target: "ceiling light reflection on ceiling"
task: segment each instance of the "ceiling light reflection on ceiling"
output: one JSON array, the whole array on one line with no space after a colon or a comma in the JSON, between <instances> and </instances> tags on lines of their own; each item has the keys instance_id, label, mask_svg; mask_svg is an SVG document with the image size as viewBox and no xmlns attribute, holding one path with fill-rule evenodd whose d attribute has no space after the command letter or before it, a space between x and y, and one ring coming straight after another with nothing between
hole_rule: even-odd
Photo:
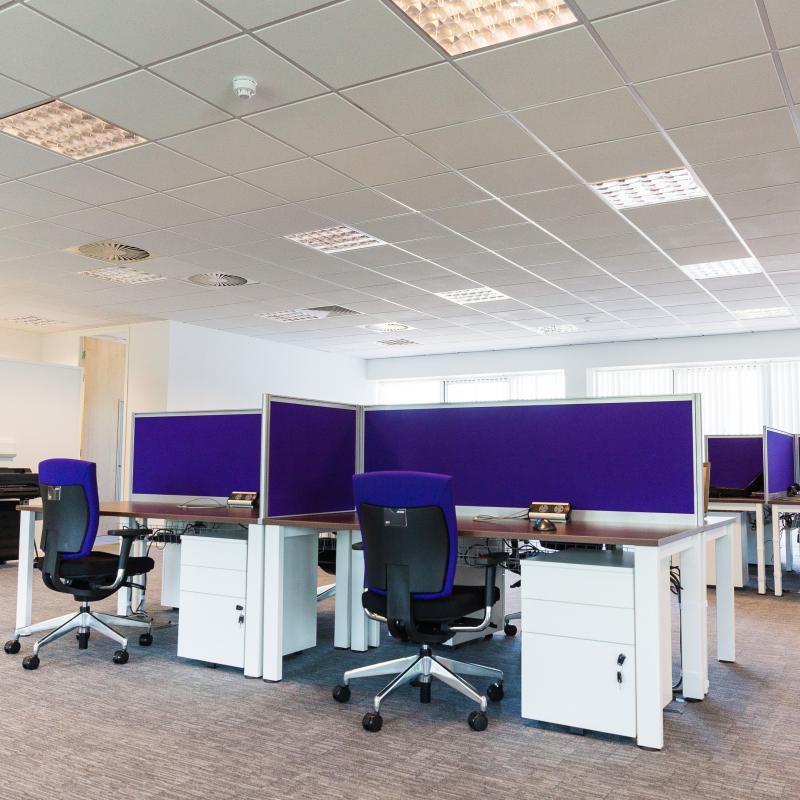
<instances>
[{"instance_id":1,"label":"ceiling light reflection on ceiling","mask_svg":"<svg viewBox=\"0 0 800 800\"><path fill-rule=\"evenodd\" d=\"M599 181L592 184L597 191L613 206L618 209L626 209L703 197L707 196L705 191L697 185L690 172L684 168L675 168L656 172L637 175L625 178Z\"/></svg>"},{"instance_id":2,"label":"ceiling light reflection on ceiling","mask_svg":"<svg viewBox=\"0 0 800 800\"><path fill-rule=\"evenodd\" d=\"M367 324L359 326L362 329L374 332L381 332L385 333L406 331L414 328L399 322L385 322L383 323L379 323Z\"/></svg>"},{"instance_id":3,"label":"ceiling light reflection on ceiling","mask_svg":"<svg viewBox=\"0 0 800 800\"><path fill-rule=\"evenodd\" d=\"M0 323L30 327L47 327L66 324L61 321L30 315L26 316L19 316L0 320Z\"/></svg>"},{"instance_id":4,"label":"ceiling light reflection on ceiling","mask_svg":"<svg viewBox=\"0 0 800 800\"><path fill-rule=\"evenodd\" d=\"M419 343L408 339L400 338L394 339L380 340L376 343L386 346L406 346L419 345Z\"/></svg>"},{"instance_id":5,"label":"ceiling light reflection on ceiling","mask_svg":"<svg viewBox=\"0 0 800 800\"><path fill-rule=\"evenodd\" d=\"M735 313L740 320L751 320L755 319L783 317L792 316L792 311L787 307L781 306L779 307L753 308L736 310Z\"/></svg>"},{"instance_id":6,"label":"ceiling light reflection on ceiling","mask_svg":"<svg viewBox=\"0 0 800 800\"><path fill-rule=\"evenodd\" d=\"M345 226L336 226L332 227L288 235L284 237L290 240L327 254L337 253L383 245L384 242L355 229Z\"/></svg>"},{"instance_id":7,"label":"ceiling light reflection on ceiling","mask_svg":"<svg viewBox=\"0 0 800 800\"><path fill-rule=\"evenodd\" d=\"M78 273L79 275L125 285L134 285L165 280L167 279L163 276L141 270L125 267L107 267L92 270L82 271Z\"/></svg>"},{"instance_id":8,"label":"ceiling light reflection on ceiling","mask_svg":"<svg viewBox=\"0 0 800 800\"><path fill-rule=\"evenodd\" d=\"M500 300L510 299L509 296L489 287L478 287L474 288L454 290L436 293L437 296L455 303L463 305Z\"/></svg>"},{"instance_id":9,"label":"ceiling light reflection on ceiling","mask_svg":"<svg viewBox=\"0 0 800 800\"><path fill-rule=\"evenodd\" d=\"M540 335L548 336L572 333L578 332L578 327L571 324L553 324L555 325L542 326L530 329L534 332Z\"/></svg>"},{"instance_id":10,"label":"ceiling light reflection on ceiling","mask_svg":"<svg viewBox=\"0 0 800 800\"><path fill-rule=\"evenodd\" d=\"M705 262L680 266L680 268L688 277L699 280L761 273L763 271L758 261L754 258L744 258L710 262Z\"/></svg>"},{"instance_id":11,"label":"ceiling light reflection on ceiling","mask_svg":"<svg viewBox=\"0 0 800 800\"><path fill-rule=\"evenodd\" d=\"M0 119L0 130L6 133L70 158L80 160L101 154L122 149L145 142L144 138L58 100L53 101Z\"/></svg>"},{"instance_id":12,"label":"ceiling light reflection on ceiling","mask_svg":"<svg viewBox=\"0 0 800 800\"><path fill-rule=\"evenodd\" d=\"M564 0L391 0L395 5L430 37L451 55L461 54L574 23L576 18Z\"/></svg>"}]
</instances>

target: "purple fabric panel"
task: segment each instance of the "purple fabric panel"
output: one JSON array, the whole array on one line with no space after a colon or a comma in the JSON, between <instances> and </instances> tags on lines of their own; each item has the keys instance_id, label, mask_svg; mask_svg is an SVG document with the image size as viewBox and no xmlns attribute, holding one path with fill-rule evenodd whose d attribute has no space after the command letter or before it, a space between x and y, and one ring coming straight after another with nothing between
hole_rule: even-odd
<instances>
[{"instance_id":1,"label":"purple fabric panel","mask_svg":"<svg viewBox=\"0 0 800 800\"><path fill-rule=\"evenodd\" d=\"M763 440L761 436L750 436L746 437L707 437L707 455L710 466L710 483L714 486L733 488L745 488L763 469Z\"/></svg>"},{"instance_id":2,"label":"purple fabric panel","mask_svg":"<svg viewBox=\"0 0 800 800\"><path fill-rule=\"evenodd\" d=\"M794 437L790 434L767 430L766 435L768 485L766 492L785 492L794 481Z\"/></svg>"},{"instance_id":3,"label":"purple fabric panel","mask_svg":"<svg viewBox=\"0 0 800 800\"><path fill-rule=\"evenodd\" d=\"M261 414L226 414L150 416L136 418L135 424L132 493L139 494L226 497L233 491L258 491L260 482Z\"/></svg>"},{"instance_id":4,"label":"purple fabric panel","mask_svg":"<svg viewBox=\"0 0 800 800\"><path fill-rule=\"evenodd\" d=\"M268 515L275 516L346 510L353 509L352 477L355 472L356 410L277 401L270 403L268 487Z\"/></svg>"},{"instance_id":5,"label":"purple fabric panel","mask_svg":"<svg viewBox=\"0 0 800 800\"><path fill-rule=\"evenodd\" d=\"M571 502L575 509L694 514L694 482L692 408L690 400L662 402L596 403L520 406L379 410L365 412L365 471L415 470L445 473L454 476L455 501L458 505L524 507L534 500Z\"/></svg>"}]
</instances>

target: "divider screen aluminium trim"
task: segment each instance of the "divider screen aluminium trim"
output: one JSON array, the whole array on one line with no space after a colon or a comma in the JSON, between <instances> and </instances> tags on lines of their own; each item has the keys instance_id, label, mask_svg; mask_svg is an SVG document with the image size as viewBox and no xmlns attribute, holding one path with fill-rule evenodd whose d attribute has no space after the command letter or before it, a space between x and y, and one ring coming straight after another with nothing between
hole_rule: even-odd
<instances>
[{"instance_id":1,"label":"divider screen aluminium trim","mask_svg":"<svg viewBox=\"0 0 800 800\"><path fill-rule=\"evenodd\" d=\"M352 477L357 470L359 442L359 410L357 406L269 396L267 400L266 516L288 516L313 513L353 510Z\"/></svg>"},{"instance_id":2,"label":"divider screen aluminium trim","mask_svg":"<svg viewBox=\"0 0 800 800\"><path fill-rule=\"evenodd\" d=\"M763 437L758 435L742 436L706 436L706 449L707 459L710 463L710 481L713 486L732 488L744 488L764 470L764 450Z\"/></svg>"},{"instance_id":3,"label":"divider screen aluminium trim","mask_svg":"<svg viewBox=\"0 0 800 800\"><path fill-rule=\"evenodd\" d=\"M131 491L133 495L227 498L232 491L259 491L261 468L261 410L244 410L238 411L187 412L148 414L134 414L133 419L133 433Z\"/></svg>"},{"instance_id":4,"label":"divider screen aluminium trim","mask_svg":"<svg viewBox=\"0 0 800 800\"><path fill-rule=\"evenodd\" d=\"M795 449L795 438L792 434L765 426L764 434L765 493L769 496L783 495L794 481Z\"/></svg>"},{"instance_id":5,"label":"divider screen aluminium trim","mask_svg":"<svg viewBox=\"0 0 800 800\"><path fill-rule=\"evenodd\" d=\"M523 508L533 501L570 502L575 510L686 515L699 519L702 484L697 396L627 398L387 408L372 407L365 410L365 470L420 470L454 475L456 503L461 506Z\"/></svg>"}]
</instances>

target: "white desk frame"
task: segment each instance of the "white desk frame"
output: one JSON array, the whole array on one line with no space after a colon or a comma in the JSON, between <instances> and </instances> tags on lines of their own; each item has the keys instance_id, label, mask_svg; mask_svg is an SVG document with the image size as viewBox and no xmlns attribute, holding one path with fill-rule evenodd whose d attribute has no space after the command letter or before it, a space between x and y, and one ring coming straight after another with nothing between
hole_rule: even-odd
<instances>
[{"instance_id":1,"label":"white desk frame","mask_svg":"<svg viewBox=\"0 0 800 800\"><path fill-rule=\"evenodd\" d=\"M782 593L782 581L780 535L780 522L784 514L800 514L800 504L783 504L779 502L770 503L772 512L773 560L773 565L775 572L775 594L779 597ZM793 558L793 551L791 539L791 529L786 530L786 568L790 571L794 569Z\"/></svg>"}]
</instances>

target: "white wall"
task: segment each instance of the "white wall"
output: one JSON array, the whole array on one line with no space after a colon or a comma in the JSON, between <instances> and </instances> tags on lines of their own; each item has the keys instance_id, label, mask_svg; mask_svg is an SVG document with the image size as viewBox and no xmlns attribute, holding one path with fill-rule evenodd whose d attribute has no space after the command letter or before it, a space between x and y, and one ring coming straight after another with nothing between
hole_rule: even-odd
<instances>
[{"instance_id":1,"label":"white wall","mask_svg":"<svg viewBox=\"0 0 800 800\"><path fill-rule=\"evenodd\" d=\"M0 450L5 449L5 443L15 441L16 456L12 459L0 458L0 466L30 467L35 471L40 460L55 457L78 458L80 447L80 431L82 396L82 369L75 367L49 365L7 360L0 360Z\"/></svg>"},{"instance_id":2,"label":"white wall","mask_svg":"<svg viewBox=\"0 0 800 800\"><path fill-rule=\"evenodd\" d=\"M326 353L181 323L172 322L170 328L168 410L259 408L263 393L350 403L370 401L373 388L366 378L365 361L351 357Z\"/></svg>"},{"instance_id":3,"label":"white wall","mask_svg":"<svg viewBox=\"0 0 800 800\"><path fill-rule=\"evenodd\" d=\"M0 358L21 360L33 362L41 360L42 350L42 334L8 329L0 329Z\"/></svg>"},{"instance_id":4,"label":"white wall","mask_svg":"<svg viewBox=\"0 0 800 800\"><path fill-rule=\"evenodd\" d=\"M566 393L568 397L581 397L589 394L588 369L602 367L774 358L800 358L800 330L753 333L626 342L563 346L368 360L367 377L372 380L530 371L542 369L564 369L566 373Z\"/></svg>"}]
</instances>

